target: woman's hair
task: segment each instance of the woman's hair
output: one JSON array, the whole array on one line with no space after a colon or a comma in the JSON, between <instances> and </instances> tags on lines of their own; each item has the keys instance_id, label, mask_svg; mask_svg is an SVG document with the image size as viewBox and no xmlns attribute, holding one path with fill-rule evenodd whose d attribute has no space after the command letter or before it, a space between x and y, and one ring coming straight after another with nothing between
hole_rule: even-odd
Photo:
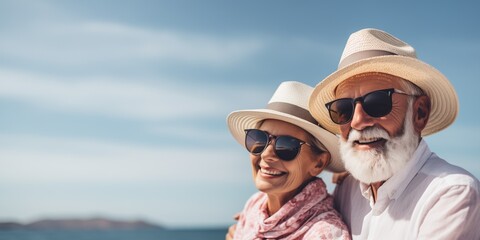
<instances>
[{"instance_id":1,"label":"woman's hair","mask_svg":"<svg viewBox=\"0 0 480 240\"><path fill-rule=\"evenodd\" d=\"M312 146L312 151L313 149L314 153L319 154L326 152L329 152L325 149L327 148L316 138L310 133L307 131L306 131L308 135L309 141L308 141Z\"/></svg>"},{"instance_id":2,"label":"woman's hair","mask_svg":"<svg viewBox=\"0 0 480 240\"><path fill-rule=\"evenodd\" d=\"M318 156L318 155L322 154L327 153L329 157L328 158L326 161L327 162L322 162L323 167L325 167L329 165L332 159L331 160L331 155L323 144L316 138L310 133L307 131L308 140L307 141L312 145L311 150L312 148L312 153Z\"/></svg>"}]
</instances>

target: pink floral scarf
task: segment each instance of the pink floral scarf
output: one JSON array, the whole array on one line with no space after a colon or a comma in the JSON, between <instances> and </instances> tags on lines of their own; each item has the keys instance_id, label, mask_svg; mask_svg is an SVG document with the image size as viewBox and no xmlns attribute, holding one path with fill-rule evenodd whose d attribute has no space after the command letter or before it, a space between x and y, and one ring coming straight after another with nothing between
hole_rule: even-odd
<instances>
[{"instance_id":1,"label":"pink floral scarf","mask_svg":"<svg viewBox=\"0 0 480 240\"><path fill-rule=\"evenodd\" d=\"M264 192L259 192L253 195L247 202L244 209L241 214L234 235L234 239L250 240L255 239L350 239L347 227L342 221L340 215L333 208L333 199L327 192L325 184L322 179L317 178L306 185L303 190L270 217L267 212L267 196Z\"/></svg>"}]
</instances>

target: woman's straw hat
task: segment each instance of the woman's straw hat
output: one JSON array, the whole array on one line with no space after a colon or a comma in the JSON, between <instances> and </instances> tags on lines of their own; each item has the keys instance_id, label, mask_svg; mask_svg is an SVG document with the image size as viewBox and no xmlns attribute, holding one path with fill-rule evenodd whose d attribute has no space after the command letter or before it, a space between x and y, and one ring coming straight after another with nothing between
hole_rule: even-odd
<instances>
[{"instance_id":1,"label":"woman's straw hat","mask_svg":"<svg viewBox=\"0 0 480 240\"><path fill-rule=\"evenodd\" d=\"M311 134L321 142L331 154L331 160L329 165L325 169L334 172L338 172L345 171L339 153L339 145L337 136L318 126L317 122L311 115L308 110L308 99L314 88L299 82L290 81L281 83L268 103L267 107L263 109L241 110L230 113L227 118L227 123L231 133L238 143L244 146L245 136L244 130L258 127L257 124L266 119L274 119L284 121L300 127Z\"/></svg>"}]
</instances>

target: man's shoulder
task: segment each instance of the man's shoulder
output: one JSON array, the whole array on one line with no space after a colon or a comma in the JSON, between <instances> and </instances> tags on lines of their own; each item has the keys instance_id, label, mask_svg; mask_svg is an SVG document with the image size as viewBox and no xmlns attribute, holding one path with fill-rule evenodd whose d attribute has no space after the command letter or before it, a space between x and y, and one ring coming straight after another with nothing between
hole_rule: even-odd
<instances>
[{"instance_id":1,"label":"man's shoulder","mask_svg":"<svg viewBox=\"0 0 480 240\"><path fill-rule=\"evenodd\" d=\"M341 218L336 216L332 216L327 219L322 220L315 223L311 226L302 239L323 239L328 237L328 239L351 239L349 231L347 225L343 222Z\"/></svg>"},{"instance_id":2,"label":"man's shoulder","mask_svg":"<svg viewBox=\"0 0 480 240\"><path fill-rule=\"evenodd\" d=\"M343 180L341 184L337 184L335 188L334 194L334 198L339 195L342 195L342 197L348 197L345 195L360 194L360 182L356 179L350 174Z\"/></svg>"},{"instance_id":3,"label":"man's shoulder","mask_svg":"<svg viewBox=\"0 0 480 240\"><path fill-rule=\"evenodd\" d=\"M474 187L478 189L480 185L478 179L465 169L458 166L452 164L439 157L433 153L430 157L429 161L426 162L424 166L420 169L419 174L436 182L441 182L445 185L463 185L470 186Z\"/></svg>"}]
</instances>

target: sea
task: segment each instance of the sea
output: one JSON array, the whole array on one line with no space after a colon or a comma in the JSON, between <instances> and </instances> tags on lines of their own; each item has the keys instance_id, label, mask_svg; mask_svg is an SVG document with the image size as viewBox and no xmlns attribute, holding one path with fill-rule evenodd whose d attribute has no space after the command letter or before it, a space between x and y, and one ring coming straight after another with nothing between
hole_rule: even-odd
<instances>
[{"instance_id":1,"label":"sea","mask_svg":"<svg viewBox=\"0 0 480 240\"><path fill-rule=\"evenodd\" d=\"M136 230L55 230L0 230L0 240L164 240L209 240L224 239L227 232L227 228L221 228L217 229L158 229Z\"/></svg>"}]
</instances>

